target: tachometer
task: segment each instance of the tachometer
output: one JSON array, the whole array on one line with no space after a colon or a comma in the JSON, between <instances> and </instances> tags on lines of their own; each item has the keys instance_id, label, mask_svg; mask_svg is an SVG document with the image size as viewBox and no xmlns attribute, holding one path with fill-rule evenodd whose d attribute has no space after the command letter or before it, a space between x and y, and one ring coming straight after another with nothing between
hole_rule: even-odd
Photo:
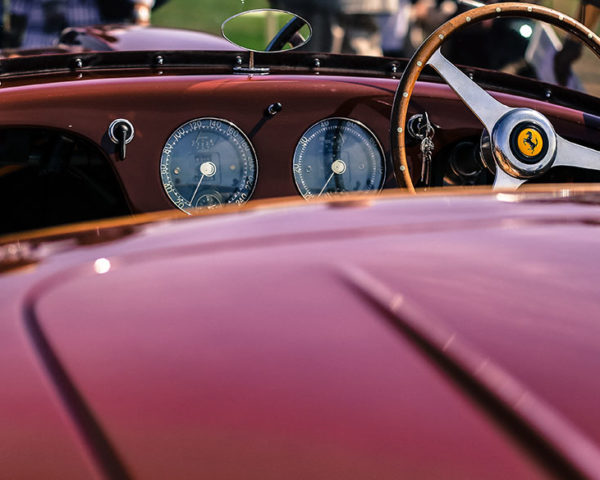
<instances>
[{"instance_id":1,"label":"tachometer","mask_svg":"<svg viewBox=\"0 0 600 480\"><path fill-rule=\"evenodd\" d=\"M302 137L295 150L293 162L293 173L295 182L301 195L307 199L319 196L345 192L376 191L381 190L385 177L385 159L383 151L375 135L362 124L354 120L339 118L331 118L319 122L309 128Z\"/></svg>"},{"instance_id":2,"label":"tachometer","mask_svg":"<svg viewBox=\"0 0 600 480\"><path fill-rule=\"evenodd\" d=\"M255 151L248 139L240 129L230 122L214 118L199 118L188 122L180 126L171 134L162 151L160 166L160 173L163 186L171 201L180 209L186 212L197 207L210 207L233 203L242 204L250 198L255 187L257 176L257 163Z\"/></svg>"}]
</instances>

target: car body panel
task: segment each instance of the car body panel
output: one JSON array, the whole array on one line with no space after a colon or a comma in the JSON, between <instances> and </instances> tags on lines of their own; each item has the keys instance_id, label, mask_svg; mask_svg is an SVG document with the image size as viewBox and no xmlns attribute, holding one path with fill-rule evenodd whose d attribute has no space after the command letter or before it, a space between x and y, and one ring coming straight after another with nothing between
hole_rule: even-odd
<instances>
[{"instance_id":1,"label":"car body panel","mask_svg":"<svg viewBox=\"0 0 600 480\"><path fill-rule=\"evenodd\" d=\"M68 421L68 416L56 392L54 383L48 376L40 360L39 353L31 343L21 308L24 304L27 278L9 277L0 290L0 302L2 306L0 332L0 376L2 384L0 403L2 432L0 436L0 463L3 477L10 478L32 479L41 478L96 478L96 469L87 449L80 439L75 426Z\"/></svg>"},{"instance_id":2,"label":"car body panel","mask_svg":"<svg viewBox=\"0 0 600 480\"><path fill-rule=\"evenodd\" d=\"M56 250L31 270L0 276L1 291L27 291L27 296L5 297L0 307L3 317L26 338L28 325L36 326L123 464L136 476L185 475L204 467L216 478L256 471L258 476L338 475L363 477L369 469L384 478L411 470L424 478L439 478L440 468L465 476L528 478L544 475L522 452L494 411L489 409L357 289L347 272L357 268L401 295L518 380L574 432L594 446L600 442L596 410L597 383L589 380L598 353L595 288L598 213L595 195L558 199L549 194L503 194L414 198L361 199L299 207L250 208L236 213L140 227L114 242ZM69 395L59 384L55 391L85 440L87 433L69 410ZM109 259L112 269L103 275L94 271L94 261L101 257ZM43 357L29 360L41 370L49 366ZM560 440L544 438L560 452ZM55 377L51 368L45 382ZM235 467L225 460L234 457Z\"/></svg>"}]
</instances>

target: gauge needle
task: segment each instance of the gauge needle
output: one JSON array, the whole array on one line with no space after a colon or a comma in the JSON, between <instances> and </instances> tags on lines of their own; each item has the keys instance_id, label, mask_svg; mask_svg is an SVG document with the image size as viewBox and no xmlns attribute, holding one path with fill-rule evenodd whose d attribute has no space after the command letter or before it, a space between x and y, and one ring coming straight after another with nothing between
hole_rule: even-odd
<instances>
[{"instance_id":1,"label":"gauge needle","mask_svg":"<svg viewBox=\"0 0 600 480\"><path fill-rule=\"evenodd\" d=\"M215 163L208 161L210 162L204 162L200 167L200 171L202 175L189 202L191 204L197 193L205 177L213 177L216 173L217 169Z\"/></svg>"},{"instance_id":2,"label":"gauge needle","mask_svg":"<svg viewBox=\"0 0 600 480\"><path fill-rule=\"evenodd\" d=\"M200 186L202 182L205 177L205 175L203 174L200 179L191 198L190 197L189 203L192 204L192 202L197 193Z\"/></svg>"},{"instance_id":3,"label":"gauge needle","mask_svg":"<svg viewBox=\"0 0 600 480\"><path fill-rule=\"evenodd\" d=\"M335 174L342 175L340 174L346 173L345 172L347 168L345 162L341 160L335 160L331 166L332 173L330 175L325 184L318 195L318 197L320 197L331 180Z\"/></svg>"},{"instance_id":4,"label":"gauge needle","mask_svg":"<svg viewBox=\"0 0 600 480\"><path fill-rule=\"evenodd\" d=\"M320 197L331 180L332 179L335 172L332 172L327 180L325 184L321 190L318 195L318 197Z\"/></svg>"}]
</instances>

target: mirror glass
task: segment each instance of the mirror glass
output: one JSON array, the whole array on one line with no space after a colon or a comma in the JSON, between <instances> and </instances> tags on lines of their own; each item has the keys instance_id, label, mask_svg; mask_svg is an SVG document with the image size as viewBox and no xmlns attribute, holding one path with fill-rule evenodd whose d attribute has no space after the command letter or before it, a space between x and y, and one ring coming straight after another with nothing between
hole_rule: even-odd
<instances>
[{"instance_id":1,"label":"mirror glass","mask_svg":"<svg viewBox=\"0 0 600 480\"><path fill-rule=\"evenodd\" d=\"M310 39L312 32L311 28L306 20L289 12L272 9L259 9L246 11L232 17L225 21L222 26L223 36L232 43L240 48L257 52L279 52L292 50L306 44Z\"/></svg>"}]
</instances>

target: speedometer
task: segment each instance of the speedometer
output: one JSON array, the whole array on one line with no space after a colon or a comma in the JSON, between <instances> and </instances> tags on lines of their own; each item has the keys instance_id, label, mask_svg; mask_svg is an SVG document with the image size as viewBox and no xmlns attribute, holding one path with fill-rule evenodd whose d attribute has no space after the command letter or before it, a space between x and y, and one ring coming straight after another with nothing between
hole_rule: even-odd
<instances>
[{"instance_id":1,"label":"speedometer","mask_svg":"<svg viewBox=\"0 0 600 480\"><path fill-rule=\"evenodd\" d=\"M385 178L385 157L380 144L374 134L362 124L353 120L341 118L330 118L319 122L312 126L304 133L295 150L293 162L293 173L296 186L303 197L308 199L320 196L346 192L377 191L381 189Z\"/></svg>"},{"instance_id":2,"label":"speedometer","mask_svg":"<svg viewBox=\"0 0 600 480\"><path fill-rule=\"evenodd\" d=\"M257 162L254 150L244 133L232 123L217 118L199 118L188 122L177 128L168 139L162 151L160 166L160 173L163 186L170 200L180 209L186 212L194 208L201 207L209 208L224 204L236 203L240 205L249 199L255 187L257 176Z\"/></svg>"}]
</instances>

